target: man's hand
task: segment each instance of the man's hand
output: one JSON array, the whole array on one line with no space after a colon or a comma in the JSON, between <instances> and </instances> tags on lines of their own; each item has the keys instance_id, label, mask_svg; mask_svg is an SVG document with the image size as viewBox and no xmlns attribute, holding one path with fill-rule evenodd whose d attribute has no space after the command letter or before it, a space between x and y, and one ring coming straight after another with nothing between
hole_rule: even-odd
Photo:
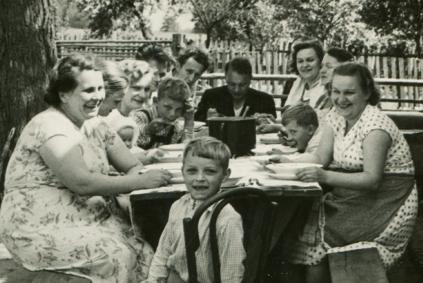
<instances>
[{"instance_id":1,"label":"man's hand","mask_svg":"<svg viewBox=\"0 0 423 283\"><path fill-rule=\"evenodd\" d=\"M263 134L266 133L272 133L279 132L281 130L282 126L278 124L262 124L258 126L257 125L256 132L259 133Z\"/></svg>"}]
</instances>

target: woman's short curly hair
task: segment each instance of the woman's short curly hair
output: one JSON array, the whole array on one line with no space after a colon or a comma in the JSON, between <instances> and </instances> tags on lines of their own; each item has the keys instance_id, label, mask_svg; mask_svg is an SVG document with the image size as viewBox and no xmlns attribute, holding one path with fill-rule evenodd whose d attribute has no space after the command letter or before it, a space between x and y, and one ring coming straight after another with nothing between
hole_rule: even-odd
<instances>
[{"instance_id":1,"label":"woman's short curly hair","mask_svg":"<svg viewBox=\"0 0 423 283\"><path fill-rule=\"evenodd\" d=\"M68 56L64 57L57 62L55 66L50 73L48 86L47 91L44 97L46 103L52 106L57 107L61 104L60 93L64 92L68 92L73 90L77 87L78 83L76 79L81 72L85 70L91 70L100 71L101 60L92 55L73 54Z\"/></svg>"},{"instance_id":2,"label":"woman's short curly hair","mask_svg":"<svg viewBox=\"0 0 423 283\"><path fill-rule=\"evenodd\" d=\"M146 75L153 75L154 77L154 71L147 62L139 60L131 59L126 59L119 62L119 66L124 73L128 77L130 85L135 82L136 82Z\"/></svg>"},{"instance_id":3,"label":"woman's short curly hair","mask_svg":"<svg viewBox=\"0 0 423 283\"><path fill-rule=\"evenodd\" d=\"M293 45L292 57L291 64L290 66L292 71L296 74L299 74L296 64L298 52L305 49L310 49L310 48L314 50L318 58L320 63L322 62L324 56L324 52L323 48L321 44L318 40L307 40L305 41L301 41Z\"/></svg>"},{"instance_id":4,"label":"woman's short curly hair","mask_svg":"<svg viewBox=\"0 0 423 283\"><path fill-rule=\"evenodd\" d=\"M337 75L344 76L351 76L357 78L361 89L364 93L369 94L368 104L373 105L377 105L379 102L381 96L378 88L369 69L366 65L359 63L352 62L348 62L340 65L335 68L333 72L333 78Z\"/></svg>"},{"instance_id":5,"label":"woman's short curly hair","mask_svg":"<svg viewBox=\"0 0 423 283\"><path fill-rule=\"evenodd\" d=\"M191 91L189 87L185 81L179 78L171 77L167 77L160 82L158 89L158 100L160 100L166 97L167 97L174 100L179 101L186 103L188 99L189 99L191 95Z\"/></svg>"}]
</instances>

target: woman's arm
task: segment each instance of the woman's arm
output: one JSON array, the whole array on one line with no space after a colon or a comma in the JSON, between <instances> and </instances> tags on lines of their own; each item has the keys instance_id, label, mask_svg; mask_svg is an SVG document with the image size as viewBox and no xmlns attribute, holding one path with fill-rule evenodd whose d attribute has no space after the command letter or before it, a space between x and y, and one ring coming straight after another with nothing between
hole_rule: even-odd
<instances>
[{"instance_id":1,"label":"woman's arm","mask_svg":"<svg viewBox=\"0 0 423 283\"><path fill-rule=\"evenodd\" d=\"M363 153L364 157L363 162L363 172L355 173L346 173L336 172L320 169L322 168L308 168L298 171L297 176L304 181L316 181L334 186L344 187L357 190L374 190L378 189L382 180L388 150L391 145L392 141L389 135L384 130L375 130L370 132L363 142Z\"/></svg>"},{"instance_id":2,"label":"woman's arm","mask_svg":"<svg viewBox=\"0 0 423 283\"><path fill-rule=\"evenodd\" d=\"M79 143L64 136L54 136L44 143L40 148L40 154L44 161L54 173L59 180L69 189L74 192L83 195L112 195L129 192L136 188L151 188L160 186L168 183L171 177L170 173L164 170L153 170L143 174L133 174L122 176L109 176L94 172L90 172L83 159L82 153ZM133 168L139 164L130 157L128 164L131 163ZM125 164L120 164L127 169L127 172L131 170L130 166Z\"/></svg>"}]
</instances>

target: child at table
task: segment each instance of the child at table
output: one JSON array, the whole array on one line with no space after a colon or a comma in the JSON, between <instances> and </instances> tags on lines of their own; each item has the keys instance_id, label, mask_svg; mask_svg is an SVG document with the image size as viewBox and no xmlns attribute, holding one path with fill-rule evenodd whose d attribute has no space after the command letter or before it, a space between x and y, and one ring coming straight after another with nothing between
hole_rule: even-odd
<instances>
[{"instance_id":1,"label":"child at table","mask_svg":"<svg viewBox=\"0 0 423 283\"><path fill-rule=\"evenodd\" d=\"M228 166L231 153L227 146L219 140L209 137L201 137L190 141L184 150L182 171L185 183L189 193L185 195L175 202L170 209L168 221L163 231L149 271L147 282L188 282L188 275L183 226L183 219L192 216L198 206L203 202L217 193L222 183L231 174ZM241 216L228 204L221 212L217 220L217 230L221 268L221 274L222 282L242 282L244 271L243 261L246 255L243 245L243 230ZM202 217L199 223L200 247L196 253L198 277L198 283L214 282L209 236L209 225L212 209L208 209Z\"/></svg>"},{"instance_id":2,"label":"child at table","mask_svg":"<svg viewBox=\"0 0 423 283\"><path fill-rule=\"evenodd\" d=\"M157 149L145 150L137 146L137 142L139 135L139 130L136 123L132 118L123 116L117 109L113 109L107 117L104 118L107 124L109 125L111 129L115 130L125 144L128 148L144 165L154 163L160 161L164 154L162 150Z\"/></svg>"},{"instance_id":3,"label":"child at table","mask_svg":"<svg viewBox=\"0 0 423 283\"><path fill-rule=\"evenodd\" d=\"M282 144L288 144L296 147L299 153L313 153L317 148L320 140L321 132L319 126L319 122L317 114L311 106L306 104L297 104L286 109L282 115L281 122L285 136L284 135ZM274 148L269 154L283 154Z\"/></svg>"},{"instance_id":4,"label":"child at table","mask_svg":"<svg viewBox=\"0 0 423 283\"><path fill-rule=\"evenodd\" d=\"M137 144L144 149L154 148L164 144L170 144L183 142L184 137L184 133L192 133L194 123L193 112L189 99L191 92L187 84L181 79L169 77L162 80L158 87L157 102L150 107L143 108L133 111L130 115L137 124L140 132ZM177 120L182 117L186 117L184 123L178 123Z\"/></svg>"}]
</instances>

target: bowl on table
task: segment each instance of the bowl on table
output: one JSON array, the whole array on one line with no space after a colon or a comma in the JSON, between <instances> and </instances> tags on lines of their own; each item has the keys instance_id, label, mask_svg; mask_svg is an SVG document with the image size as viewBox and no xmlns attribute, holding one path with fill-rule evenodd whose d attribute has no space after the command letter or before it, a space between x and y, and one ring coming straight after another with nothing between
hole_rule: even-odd
<instances>
[{"instance_id":1,"label":"bowl on table","mask_svg":"<svg viewBox=\"0 0 423 283\"><path fill-rule=\"evenodd\" d=\"M286 180L294 180L298 179L296 175L296 172L300 169L311 167L322 167L322 165L321 164L311 163L278 163L274 164L269 164L264 166L267 170L271 172L267 175L272 178Z\"/></svg>"}]
</instances>

